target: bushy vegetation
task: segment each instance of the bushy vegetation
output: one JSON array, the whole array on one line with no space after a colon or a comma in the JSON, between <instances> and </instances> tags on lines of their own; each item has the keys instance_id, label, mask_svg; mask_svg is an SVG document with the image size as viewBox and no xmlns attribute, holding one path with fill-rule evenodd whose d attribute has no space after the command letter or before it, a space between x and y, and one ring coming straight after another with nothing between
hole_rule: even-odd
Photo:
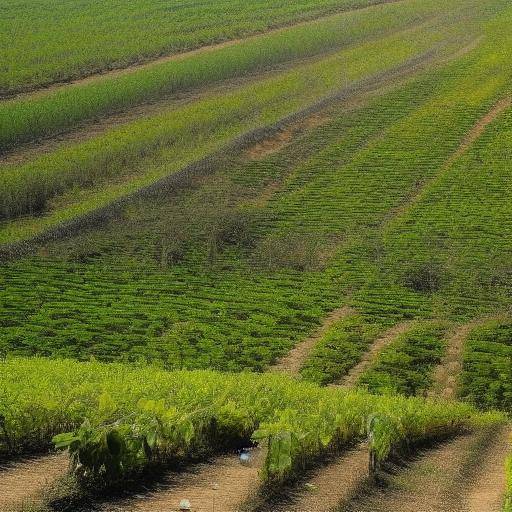
<instances>
[{"instance_id":1,"label":"bushy vegetation","mask_svg":"<svg viewBox=\"0 0 512 512\"><path fill-rule=\"evenodd\" d=\"M317 17L328 13L372 5L381 0L301 0L297 2L258 0L249 4L243 1L223 0L198 5L195 1L140 1L135 5L113 0L106 1L88 0L82 3L53 2L46 0L29 5L18 0L7 0L3 4L2 29L0 33L1 60L4 66L0 83L0 95L7 94L43 86L58 81L64 81L112 68L125 66L167 53L174 53L263 31L267 29ZM52 13L52 23L47 22L48 11Z\"/></svg>"},{"instance_id":2,"label":"bushy vegetation","mask_svg":"<svg viewBox=\"0 0 512 512\"><path fill-rule=\"evenodd\" d=\"M512 411L512 321L504 318L489 321L474 328L466 340L464 354L463 369L460 380L461 387L460 395L478 407L485 409L501 409L508 412Z\"/></svg>"},{"instance_id":3,"label":"bushy vegetation","mask_svg":"<svg viewBox=\"0 0 512 512\"><path fill-rule=\"evenodd\" d=\"M422 323L412 327L405 333L401 335L381 352L373 365L363 373L359 380L359 384L372 392L381 393L397 393L409 396L420 394L428 389L432 383L432 375L434 367L439 364L444 353L445 345L444 337L446 330L445 325L434 322L432 323Z\"/></svg>"},{"instance_id":4,"label":"bushy vegetation","mask_svg":"<svg viewBox=\"0 0 512 512\"><path fill-rule=\"evenodd\" d=\"M95 80L12 100L0 103L0 152L13 148L21 143L62 133L82 123L147 102L195 88L211 86L215 82L271 69L277 65L327 52L340 47L355 44L365 39L423 22L445 4L437 0L426 2L415 0L405 5L386 4L373 9L350 12L254 38L233 45L171 61L160 63L128 73L111 76L100 76Z\"/></svg>"},{"instance_id":5,"label":"bushy vegetation","mask_svg":"<svg viewBox=\"0 0 512 512\"><path fill-rule=\"evenodd\" d=\"M512 9L505 0L459 0L425 23L425 13L439 0L409 0L406 17L396 20L398 32L380 31L387 23L366 11L316 22L322 29L318 41L302 26L156 68L152 79L143 72L114 80L112 101L79 113L69 123L202 84L210 67L223 62L211 80L221 80L349 44L340 52L234 86L223 95L208 93L181 107L129 123L81 143L64 145L42 157L0 169L1 207L0 241L22 240L79 215L110 205L103 223L64 240L51 241L29 256L0 265L0 457L7 458L57 447L69 449L76 475L82 483L108 485L140 474L147 469L258 443L267 448L262 473L265 483L276 486L300 474L313 461L367 439L371 456L379 462L419 444L445 438L482 424L503 422L511 409L512 327L508 316L485 322L470 333L465 350L460 402L423 399L444 353L450 325L509 307L512 271L510 161L512 154L512 120L510 107L480 133L475 128L487 123L494 105L511 94ZM354 312L329 328L312 351L298 379L262 372L315 330L326 315L346 303ZM319 386L342 378L382 332L407 319L409 328L382 351L353 390ZM184 179L145 197L138 192L193 163L201 172L179 173ZM145 79L124 106L117 95L138 75ZM299 5L312 7L303 17L326 7L304 0L285 11L297 17ZM77 89L93 101L98 81ZM340 19L355 21L347 33L334 33ZM271 138L258 146L243 145L266 132ZM303 49L290 44L290 34L305 36ZM180 68L168 90L156 88ZM241 24L250 11L246 2L239 7ZM390 15L398 5L375 8ZM307 117L285 117L296 111L308 112ZM506 414L477 412L497 407ZM361 42L361 33L377 36ZM55 93L41 94L41 104ZM115 202L132 194L131 201Z\"/></svg>"},{"instance_id":6,"label":"bushy vegetation","mask_svg":"<svg viewBox=\"0 0 512 512\"><path fill-rule=\"evenodd\" d=\"M327 389L271 374L258 376L246 373L226 375L209 371L168 373L155 369L124 366L117 364L84 363L33 358L29 359L9 359L0 363L0 410L5 428L0 440L0 449L4 454L22 450L48 447L53 433L58 446L69 447L82 478L102 477L107 483L131 474L153 463L174 461L248 443L251 439L268 447L263 476L267 482L277 484L299 472L316 457L328 451L335 451L369 434L367 429L372 428L372 447L379 461L387 458L391 452L400 452L404 447L451 435L482 421L502 421L499 416L479 417L469 405L390 397L377 397L362 392ZM71 426L75 427L72 433L63 434Z\"/></svg>"}]
</instances>

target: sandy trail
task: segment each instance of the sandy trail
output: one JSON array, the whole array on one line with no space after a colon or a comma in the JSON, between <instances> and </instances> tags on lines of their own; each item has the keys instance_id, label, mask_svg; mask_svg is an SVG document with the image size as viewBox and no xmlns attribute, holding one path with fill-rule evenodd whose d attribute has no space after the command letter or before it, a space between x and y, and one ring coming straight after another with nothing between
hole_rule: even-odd
<instances>
[{"instance_id":1,"label":"sandy trail","mask_svg":"<svg viewBox=\"0 0 512 512\"><path fill-rule=\"evenodd\" d=\"M36 503L41 499L44 492L49 486L61 477L65 475L68 469L69 465L67 454L59 453L28 459L15 463L9 464L0 469L0 511L5 512L13 511L21 507Z\"/></svg>"}]
</instances>

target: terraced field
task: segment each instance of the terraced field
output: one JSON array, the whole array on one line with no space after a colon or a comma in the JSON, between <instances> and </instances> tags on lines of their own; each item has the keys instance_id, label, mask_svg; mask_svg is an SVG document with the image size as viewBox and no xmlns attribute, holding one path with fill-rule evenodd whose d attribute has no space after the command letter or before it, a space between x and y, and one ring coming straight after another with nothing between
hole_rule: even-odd
<instances>
[{"instance_id":1,"label":"terraced field","mask_svg":"<svg viewBox=\"0 0 512 512\"><path fill-rule=\"evenodd\" d=\"M142 511L173 510L186 498L194 510L254 510L497 512L511 507L510 416L512 404L512 187L510 162L512 157L512 8L505 0L441 0L281 2L152 3L56 5L52 24L39 27L37 13L13 0L4 9L25 33L6 53L0 105L0 445L0 509L46 512L60 510ZM80 22L80 31L63 59L62 42ZM32 37L41 37L46 43L20 59ZM102 19L90 34L94 8ZM53 454L55 444L70 455Z\"/></svg>"}]
</instances>

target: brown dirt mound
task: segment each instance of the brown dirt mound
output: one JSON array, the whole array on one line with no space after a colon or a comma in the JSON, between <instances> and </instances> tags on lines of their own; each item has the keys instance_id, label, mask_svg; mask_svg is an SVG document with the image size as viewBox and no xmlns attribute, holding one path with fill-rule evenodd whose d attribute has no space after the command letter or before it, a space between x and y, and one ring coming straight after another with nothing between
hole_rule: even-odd
<instances>
[{"instance_id":1,"label":"brown dirt mound","mask_svg":"<svg viewBox=\"0 0 512 512\"><path fill-rule=\"evenodd\" d=\"M3 512L9 512L36 503L40 500L45 490L53 483L65 474L68 469L68 459L67 454L54 454L38 458L27 459L17 463L10 464L0 469L0 510Z\"/></svg>"}]
</instances>

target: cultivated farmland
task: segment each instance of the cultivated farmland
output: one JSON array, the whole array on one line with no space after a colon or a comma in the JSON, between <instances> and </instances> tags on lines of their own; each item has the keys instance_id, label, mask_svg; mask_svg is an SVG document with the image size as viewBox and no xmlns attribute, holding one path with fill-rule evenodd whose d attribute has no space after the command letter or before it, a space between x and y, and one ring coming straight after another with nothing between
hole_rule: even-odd
<instances>
[{"instance_id":1,"label":"cultivated farmland","mask_svg":"<svg viewBox=\"0 0 512 512\"><path fill-rule=\"evenodd\" d=\"M2 6L0 114L0 509L13 512L210 510L281 511L507 512L511 509L512 300L512 8L506 0L373 0L166 2L9 2Z\"/></svg>"}]
</instances>

